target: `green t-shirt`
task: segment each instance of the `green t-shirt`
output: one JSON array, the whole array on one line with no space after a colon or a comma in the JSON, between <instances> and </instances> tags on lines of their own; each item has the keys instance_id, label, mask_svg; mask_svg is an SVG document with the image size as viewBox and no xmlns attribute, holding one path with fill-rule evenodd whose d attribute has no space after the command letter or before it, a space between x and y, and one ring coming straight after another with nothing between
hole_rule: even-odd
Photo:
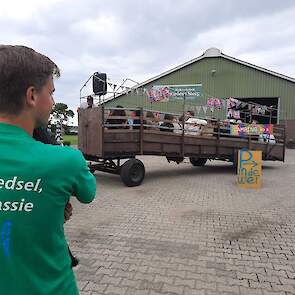
<instances>
[{"instance_id":1,"label":"green t-shirt","mask_svg":"<svg viewBox=\"0 0 295 295\"><path fill-rule=\"evenodd\" d=\"M64 234L64 209L72 194L82 203L89 203L94 199L96 190L96 182L94 176L90 173L86 163L80 151L67 147L48 145L36 141L21 128L8 124L0 123L0 295L75 295L79 293L71 266L71 262Z\"/></svg>"}]
</instances>

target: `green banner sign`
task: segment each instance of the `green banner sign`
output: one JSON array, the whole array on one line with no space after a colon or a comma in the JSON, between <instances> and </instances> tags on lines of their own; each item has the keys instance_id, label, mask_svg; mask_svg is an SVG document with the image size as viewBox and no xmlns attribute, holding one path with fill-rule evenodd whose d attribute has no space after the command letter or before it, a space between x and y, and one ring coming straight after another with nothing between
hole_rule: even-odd
<instances>
[{"instance_id":1,"label":"green banner sign","mask_svg":"<svg viewBox=\"0 0 295 295\"><path fill-rule=\"evenodd\" d=\"M186 99L190 99L190 100L199 98L202 94L202 84L191 84L187 85L156 85L146 91L147 95L151 103L156 102L166 102L170 100L170 99L181 100Z\"/></svg>"}]
</instances>

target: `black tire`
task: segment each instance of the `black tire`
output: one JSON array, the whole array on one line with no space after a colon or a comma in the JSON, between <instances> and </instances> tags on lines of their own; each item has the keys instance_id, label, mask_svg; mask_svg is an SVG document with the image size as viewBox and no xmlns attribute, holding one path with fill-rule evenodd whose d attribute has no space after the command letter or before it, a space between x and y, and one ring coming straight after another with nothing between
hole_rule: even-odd
<instances>
[{"instance_id":1,"label":"black tire","mask_svg":"<svg viewBox=\"0 0 295 295\"><path fill-rule=\"evenodd\" d=\"M207 158L202 158L190 157L189 159L191 164L194 166L204 166L206 164L207 160Z\"/></svg>"},{"instance_id":2,"label":"black tire","mask_svg":"<svg viewBox=\"0 0 295 295\"><path fill-rule=\"evenodd\" d=\"M237 173L238 175L238 170L237 172L238 166L238 151L235 150L233 155L232 162L232 167L236 175Z\"/></svg>"},{"instance_id":3,"label":"black tire","mask_svg":"<svg viewBox=\"0 0 295 295\"><path fill-rule=\"evenodd\" d=\"M126 186L130 187L137 186L141 184L145 176L145 169L144 165L140 160L136 159L130 159L124 163L120 168L120 175L121 179Z\"/></svg>"}]
</instances>

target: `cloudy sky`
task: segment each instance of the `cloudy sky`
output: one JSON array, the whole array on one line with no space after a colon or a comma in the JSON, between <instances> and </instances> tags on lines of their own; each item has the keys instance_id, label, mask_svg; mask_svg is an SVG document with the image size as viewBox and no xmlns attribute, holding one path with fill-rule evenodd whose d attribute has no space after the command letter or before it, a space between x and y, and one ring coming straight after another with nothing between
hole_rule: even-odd
<instances>
[{"instance_id":1,"label":"cloudy sky","mask_svg":"<svg viewBox=\"0 0 295 295\"><path fill-rule=\"evenodd\" d=\"M183 0L144 0L85 0L81 1L69 0L18 0L0 0L0 44L20 44L32 47L36 50L47 55L58 64L62 72L61 78L56 81L55 101L67 103L74 111L79 104L79 90L92 73L98 71L107 73L111 82L120 83L127 78L141 82L196 57L200 56L207 48L216 47L226 54L295 78L295 0L289 0ZM130 81L125 85L130 86L134 85Z\"/></svg>"}]
</instances>

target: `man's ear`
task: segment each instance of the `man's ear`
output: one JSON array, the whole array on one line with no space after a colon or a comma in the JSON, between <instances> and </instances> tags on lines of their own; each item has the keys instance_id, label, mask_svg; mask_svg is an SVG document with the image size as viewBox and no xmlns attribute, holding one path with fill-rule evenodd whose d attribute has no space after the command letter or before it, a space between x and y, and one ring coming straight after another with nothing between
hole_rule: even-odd
<instances>
[{"instance_id":1,"label":"man's ear","mask_svg":"<svg viewBox=\"0 0 295 295\"><path fill-rule=\"evenodd\" d=\"M27 88L26 93L25 100L25 104L31 107L34 107L36 103L36 97L37 99L36 94L37 96L36 88L33 86L31 86Z\"/></svg>"}]
</instances>

